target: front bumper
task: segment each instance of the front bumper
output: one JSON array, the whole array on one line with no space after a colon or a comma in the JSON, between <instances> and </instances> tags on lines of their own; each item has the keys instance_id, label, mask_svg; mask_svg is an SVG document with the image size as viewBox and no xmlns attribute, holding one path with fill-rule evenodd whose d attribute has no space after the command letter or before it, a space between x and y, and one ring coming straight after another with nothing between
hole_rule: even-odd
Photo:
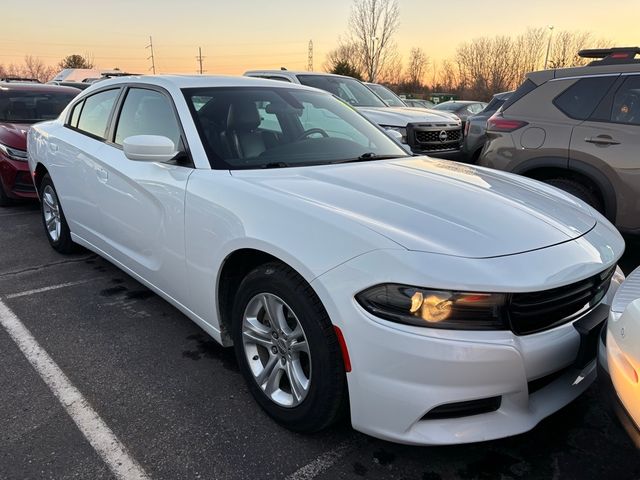
<instances>
[{"instance_id":1,"label":"front bumper","mask_svg":"<svg viewBox=\"0 0 640 480\"><path fill-rule=\"evenodd\" d=\"M24 162L8 159L0 153L0 180L4 192L9 198L18 199L33 199L37 198L36 192L29 169L28 162Z\"/></svg>"},{"instance_id":2,"label":"front bumper","mask_svg":"<svg viewBox=\"0 0 640 480\"><path fill-rule=\"evenodd\" d=\"M616 391L609 373L606 369L606 366L599 362L597 370L598 380L598 386L601 396L605 403L605 406L612 410L636 447L640 449L640 429L622 403Z\"/></svg>"},{"instance_id":3,"label":"front bumper","mask_svg":"<svg viewBox=\"0 0 640 480\"><path fill-rule=\"evenodd\" d=\"M533 291L571 283L606 269L618 260L623 248L616 243L599 242L608 235L604 224L583 237L554 247L512 256L484 259L470 259L416 252L393 250L379 250L362 255L316 278L312 283L333 321L343 332L353 368L347 375L353 428L381 439L407 444L421 445L456 444L490 440L526 432L584 392L596 377L595 350L587 363L576 365L581 345L581 337L574 325L579 319L539 333L518 336L510 331L460 331L432 329L392 323L369 314L354 299L355 294L373 285L386 282L393 271L393 282L464 291ZM480 413L452 418L433 414L451 406L472 405L477 401L485 407ZM608 306L618 286L618 280L614 280L602 304ZM499 405L489 409L495 397L499 397ZM600 312L600 323L607 317Z\"/></svg>"}]
</instances>

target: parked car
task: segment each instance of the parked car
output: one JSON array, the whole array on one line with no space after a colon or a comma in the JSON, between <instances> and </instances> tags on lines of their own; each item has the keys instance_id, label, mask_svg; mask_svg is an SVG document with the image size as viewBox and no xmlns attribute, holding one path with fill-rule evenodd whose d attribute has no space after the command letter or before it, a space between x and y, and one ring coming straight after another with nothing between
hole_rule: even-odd
<instances>
[{"instance_id":1,"label":"parked car","mask_svg":"<svg viewBox=\"0 0 640 480\"><path fill-rule=\"evenodd\" d=\"M585 50L580 52L581 57L597 58L587 66L532 72L501 109L488 122L487 142L479 161L481 165L516 173L540 180L562 189L581 199L604 214L624 232L640 234L640 177L638 171L638 151L640 147L640 61L633 58L640 52L639 48L616 48L600 50Z\"/></svg>"},{"instance_id":2,"label":"parked car","mask_svg":"<svg viewBox=\"0 0 640 480\"><path fill-rule=\"evenodd\" d=\"M427 100L420 99L406 98L407 99L403 99L403 101L408 107L432 109L436 105L432 102Z\"/></svg>"},{"instance_id":3,"label":"parked car","mask_svg":"<svg viewBox=\"0 0 640 480\"><path fill-rule=\"evenodd\" d=\"M462 129L460 120L447 112L426 112L404 107L390 107L361 82L351 77L320 73L279 70L246 71L245 76L275 80L315 87L332 93L355 108L366 117L386 130L398 132L402 142L408 145L413 153L433 155L438 157L455 159L459 154L462 138Z\"/></svg>"},{"instance_id":4,"label":"parked car","mask_svg":"<svg viewBox=\"0 0 640 480\"><path fill-rule=\"evenodd\" d=\"M450 112L454 114L461 119L463 128L464 129L467 118L471 116L479 113L487 106L487 102L452 100L437 104L433 108L434 110Z\"/></svg>"},{"instance_id":5,"label":"parked car","mask_svg":"<svg viewBox=\"0 0 640 480\"><path fill-rule=\"evenodd\" d=\"M31 124L40 121L56 118L68 103L78 94L79 90L70 88L44 85L36 83L13 82L5 83L0 81L0 206L8 205L15 199L36 199L36 192L29 171L27 162L26 143L27 132Z\"/></svg>"},{"instance_id":6,"label":"parked car","mask_svg":"<svg viewBox=\"0 0 640 480\"><path fill-rule=\"evenodd\" d=\"M411 156L374 124L331 94L301 85L250 78L195 76L151 76L106 80L81 93L56 120L37 124L29 131L29 165L42 202L42 219L50 246L64 254L80 244L106 258L171 303L223 345L234 345L240 370L253 397L274 420L296 431L316 431L332 423L347 406L354 429L385 439L409 444L445 444L481 441L524 432L580 395L595 379L596 336L608 314L610 285L616 286L616 264L624 248L622 237L602 215L568 194L526 178L442 160Z\"/></svg>"},{"instance_id":7,"label":"parked car","mask_svg":"<svg viewBox=\"0 0 640 480\"><path fill-rule=\"evenodd\" d=\"M607 398L625 429L638 448L640 448L640 268L633 271L618 290L614 298L607 326L603 331L603 340L600 344L601 353L599 367L599 382Z\"/></svg>"},{"instance_id":8,"label":"parked car","mask_svg":"<svg viewBox=\"0 0 640 480\"><path fill-rule=\"evenodd\" d=\"M24 77L12 76L8 76L10 77L4 77L0 78L0 82L5 83L41 83L38 79L34 78Z\"/></svg>"},{"instance_id":9,"label":"parked car","mask_svg":"<svg viewBox=\"0 0 640 480\"><path fill-rule=\"evenodd\" d=\"M486 127L488 119L500 108L513 92L504 92L496 94L483 110L478 114L468 117L465 123L464 137L461 155L461 160L471 163L476 163L479 158L486 141Z\"/></svg>"},{"instance_id":10,"label":"parked car","mask_svg":"<svg viewBox=\"0 0 640 480\"><path fill-rule=\"evenodd\" d=\"M408 105L398 96L392 91L388 88L382 85L374 83L369 82L365 82L365 85L384 101L387 106L392 107L407 107Z\"/></svg>"}]
</instances>

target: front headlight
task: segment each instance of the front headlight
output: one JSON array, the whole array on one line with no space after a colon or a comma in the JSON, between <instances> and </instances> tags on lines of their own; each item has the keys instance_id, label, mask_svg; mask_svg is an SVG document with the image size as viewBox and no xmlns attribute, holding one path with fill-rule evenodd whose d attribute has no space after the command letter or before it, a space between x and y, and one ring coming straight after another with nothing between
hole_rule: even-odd
<instances>
[{"instance_id":1,"label":"front headlight","mask_svg":"<svg viewBox=\"0 0 640 480\"><path fill-rule=\"evenodd\" d=\"M381 127L387 130L392 130L397 132L401 134L402 136L402 143L406 144L407 142L407 131L405 127L385 126Z\"/></svg>"},{"instance_id":2,"label":"front headlight","mask_svg":"<svg viewBox=\"0 0 640 480\"><path fill-rule=\"evenodd\" d=\"M508 329L505 310L506 294L456 292L436 290L396 284L382 284L367 289L356 295L356 299L363 308L373 315L396 322L412 325L435 328L465 330L493 330Z\"/></svg>"},{"instance_id":3,"label":"front headlight","mask_svg":"<svg viewBox=\"0 0 640 480\"><path fill-rule=\"evenodd\" d=\"M0 151L1 151L12 160L23 161L27 161L28 159L27 153L26 151L13 148L0 143Z\"/></svg>"}]
</instances>

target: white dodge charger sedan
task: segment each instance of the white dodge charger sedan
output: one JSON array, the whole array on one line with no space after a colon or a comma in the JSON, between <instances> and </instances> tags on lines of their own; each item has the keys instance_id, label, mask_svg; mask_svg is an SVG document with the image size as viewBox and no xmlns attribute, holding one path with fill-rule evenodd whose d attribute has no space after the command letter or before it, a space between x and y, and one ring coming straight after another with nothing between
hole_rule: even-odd
<instances>
[{"instance_id":1,"label":"white dodge charger sedan","mask_svg":"<svg viewBox=\"0 0 640 480\"><path fill-rule=\"evenodd\" d=\"M347 410L355 429L383 439L412 444L446 444L481 441L524 432L577 397L594 380L597 337L622 274L615 268L625 244L612 225L586 204L554 188L509 174L406 154L401 146L344 102L327 93L307 87L251 78L158 76L122 78L98 83L78 95L57 120L34 125L28 136L29 163L42 204L42 218L49 243L64 254L79 244L101 255L169 301L223 345L234 346L240 368L258 404L279 423L298 431L322 430Z\"/></svg>"}]
</instances>

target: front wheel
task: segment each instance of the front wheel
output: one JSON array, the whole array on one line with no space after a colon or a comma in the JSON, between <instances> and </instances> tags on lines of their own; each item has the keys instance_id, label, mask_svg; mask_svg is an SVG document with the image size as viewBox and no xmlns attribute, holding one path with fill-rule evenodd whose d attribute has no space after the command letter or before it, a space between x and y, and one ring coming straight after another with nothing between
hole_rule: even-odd
<instances>
[{"instance_id":1,"label":"front wheel","mask_svg":"<svg viewBox=\"0 0 640 480\"><path fill-rule=\"evenodd\" d=\"M277 263L270 263L259 267L247 275L239 287L233 310L233 333L235 349L240 368L252 394L263 409L279 423L294 431L313 432L327 427L339 417L346 399L346 381L340 349L333 327L324 308L308 283L287 266Z\"/></svg>"},{"instance_id":2,"label":"front wheel","mask_svg":"<svg viewBox=\"0 0 640 480\"><path fill-rule=\"evenodd\" d=\"M41 217L47 238L51 246L57 251L64 254L76 252L79 246L72 241L70 230L68 225L54 185L50 176L47 173L43 178L40 187L39 192L41 203Z\"/></svg>"}]
</instances>

